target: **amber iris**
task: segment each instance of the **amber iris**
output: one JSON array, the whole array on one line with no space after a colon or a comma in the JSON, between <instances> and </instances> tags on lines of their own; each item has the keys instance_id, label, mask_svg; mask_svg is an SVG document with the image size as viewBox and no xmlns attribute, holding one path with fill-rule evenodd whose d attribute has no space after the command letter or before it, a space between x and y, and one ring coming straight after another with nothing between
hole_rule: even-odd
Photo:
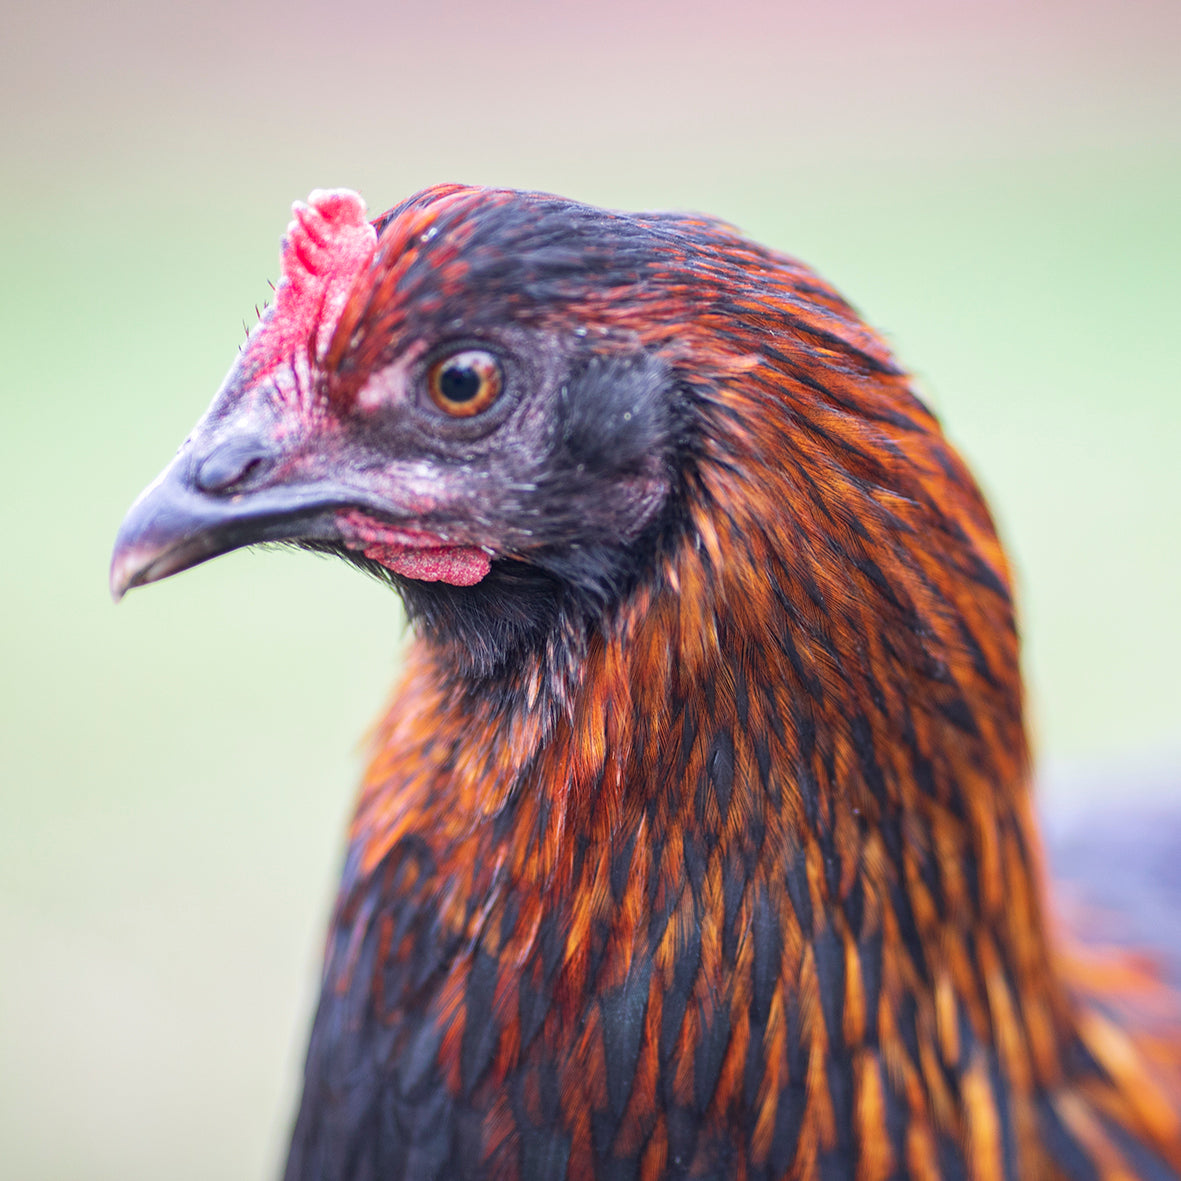
<instances>
[{"instance_id":1,"label":"amber iris","mask_svg":"<svg viewBox=\"0 0 1181 1181\"><path fill-rule=\"evenodd\" d=\"M502 377L499 363L493 355L483 350L464 350L450 355L434 363L428 373L428 387L432 400L441 410L454 417L470 417L482 412L495 402L502 390Z\"/></svg>"}]
</instances>

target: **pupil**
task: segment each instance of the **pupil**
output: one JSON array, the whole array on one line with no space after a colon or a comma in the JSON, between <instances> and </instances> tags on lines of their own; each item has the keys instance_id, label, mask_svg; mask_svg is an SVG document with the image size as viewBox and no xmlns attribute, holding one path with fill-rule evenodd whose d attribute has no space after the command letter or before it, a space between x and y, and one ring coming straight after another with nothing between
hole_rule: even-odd
<instances>
[{"instance_id":1,"label":"pupil","mask_svg":"<svg viewBox=\"0 0 1181 1181\"><path fill-rule=\"evenodd\" d=\"M472 400L479 393L482 383L480 375L473 367L455 365L445 368L439 379L440 392L448 401L460 403Z\"/></svg>"}]
</instances>

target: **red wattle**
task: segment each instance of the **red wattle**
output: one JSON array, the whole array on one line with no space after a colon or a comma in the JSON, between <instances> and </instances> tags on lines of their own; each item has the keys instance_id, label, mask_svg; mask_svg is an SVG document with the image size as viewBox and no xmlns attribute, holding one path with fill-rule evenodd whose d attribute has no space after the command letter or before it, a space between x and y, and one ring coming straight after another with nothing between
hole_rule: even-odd
<instances>
[{"instance_id":1,"label":"red wattle","mask_svg":"<svg viewBox=\"0 0 1181 1181\"><path fill-rule=\"evenodd\" d=\"M400 528L382 523L358 509L338 514L336 522L345 544L400 575L422 581L440 581L459 586L473 586L488 574L491 564L491 556L479 547L449 544L436 534L414 529Z\"/></svg>"}]
</instances>

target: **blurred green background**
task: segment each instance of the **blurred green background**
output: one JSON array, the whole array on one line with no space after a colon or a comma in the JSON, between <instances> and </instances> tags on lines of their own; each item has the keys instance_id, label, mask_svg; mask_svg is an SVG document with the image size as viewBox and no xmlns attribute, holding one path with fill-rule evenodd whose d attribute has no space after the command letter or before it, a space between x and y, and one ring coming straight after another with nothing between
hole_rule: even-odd
<instances>
[{"instance_id":1,"label":"blurred green background","mask_svg":"<svg viewBox=\"0 0 1181 1181\"><path fill-rule=\"evenodd\" d=\"M112 606L105 590L109 548L122 513L205 408L268 287L290 202L317 186L356 186L376 213L423 185L451 179L554 190L607 206L705 209L814 264L889 334L988 489L1018 569L1036 741L1058 805L1083 781L1118 799L1179 778L1181 543L1181 8L1175 2L765 3L441 4L47 3L4 12L0 142L3 372L0 464L7 542L0 597L0 1175L23 1178L260 1178L276 1171L288 1125L362 734L392 680L405 632L394 597L344 568L296 554L236 554Z\"/></svg>"}]
</instances>

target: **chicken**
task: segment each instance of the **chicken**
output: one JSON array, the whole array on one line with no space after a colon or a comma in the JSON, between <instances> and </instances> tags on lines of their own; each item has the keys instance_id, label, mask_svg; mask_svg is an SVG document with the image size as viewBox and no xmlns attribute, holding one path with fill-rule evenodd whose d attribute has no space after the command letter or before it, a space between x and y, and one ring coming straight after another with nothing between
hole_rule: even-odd
<instances>
[{"instance_id":1,"label":"chicken","mask_svg":"<svg viewBox=\"0 0 1181 1181\"><path fill-rule=\"evenodd\" d=\"M553 196L445 185L420 193L370 223L357 195L317 190L287 228L278 290L204 419L122 524L111 569L115 596L240 546L279 541L337 554L398 590L416 634L396 696L377 732L351 830L286 1174L289 1181L460 1178L1020 1179L1171 1178L1181 1175L1181 1101L1174 1041L1119 1023L1169 1000L1144 972L1081 964L1050 937L1031 796L1015 623L1006 561L980 491L888 349L831 287L802 265L707 217L610 213Z\"/></svg>"}]
</instances>

